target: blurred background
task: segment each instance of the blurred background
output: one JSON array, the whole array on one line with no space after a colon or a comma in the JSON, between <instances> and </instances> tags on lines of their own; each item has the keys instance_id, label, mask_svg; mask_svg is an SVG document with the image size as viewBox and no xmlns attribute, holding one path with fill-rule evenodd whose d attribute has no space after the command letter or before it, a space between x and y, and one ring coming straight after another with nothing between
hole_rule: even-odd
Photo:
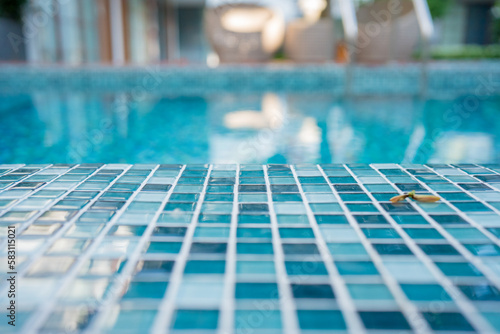
<instances>
[{"instance_id":1,"label":"blurred background","mask_svg":"<svg viewBox=\"0 0 500 334\"><path fill-rule=\"evenodd\" d=\"M342 0L326 1L267 0L251 1L201 0L99 0L77 1L51 0L1 0L0 8L0 60L4 61L43 64L55 63L76 65L90 63L141 64L159 62L207 63L211 65L216 64L222 48L231 49L231 44L247 44L239 47L253 50L247 57L222 54L223 58L235 61L251 61L262 60L255 50L262 46L252 44L265 43L266 60L287 60L346 61L347 57L343 51L345 43L342 21ZM432 39L432 57L442 59L471 58L500 58L499 44L500 38L500 6L497 0L427 0L435 26L435 32ZM417 37L412 27L417 24L411 9L411 1L402 1L404 10L391 20L391 24L405 29L405 36L400 40L412 47ZM359 31L363 33L363 26L375 18L368 14L387 0L353 0L357 13ZM305 35L322 41L324 50L317 50L315 56L307 55L307 48L313 46L315 41L308 40ZM239 34L257 33L264 33L263 41L254 41L250 35L245 42L237 40ZM418 51L411 47L411 52L399 49L395 52L409 54L402 59L411 60L419 57ZM392 40L398 41L397 32L393 32ZM385 20L386 16L382 15L374 19ZM281 40L287 38L283 47Z\"/></svg>"}]
</instances>

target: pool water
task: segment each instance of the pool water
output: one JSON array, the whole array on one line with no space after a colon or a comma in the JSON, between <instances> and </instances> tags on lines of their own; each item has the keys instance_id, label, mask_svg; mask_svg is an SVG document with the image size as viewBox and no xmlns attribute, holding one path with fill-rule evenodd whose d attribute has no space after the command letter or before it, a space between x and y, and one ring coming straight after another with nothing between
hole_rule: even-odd
<instances>
[{"instance_id":1,"label":"pool water","mask_svg":"<svg viewBox=\"0 0 500 334\"><path fill-rule=\"evenodd\" d=\"M175 163L375 163L387 162L408 163L500 163L500 117L500 97L480 99L468 95L439 99L423 100L415 97L391 96L341 97L331 94L263 92L259 93L217 93L200 96L176 96L165 93L153 93L138 96L129 91L112 92L80 91L58 93L52 90L19 95L8 93L0 94L0 163L78 163L107 162L146 163L150 162Z\"/></svg>"}]
</instances>

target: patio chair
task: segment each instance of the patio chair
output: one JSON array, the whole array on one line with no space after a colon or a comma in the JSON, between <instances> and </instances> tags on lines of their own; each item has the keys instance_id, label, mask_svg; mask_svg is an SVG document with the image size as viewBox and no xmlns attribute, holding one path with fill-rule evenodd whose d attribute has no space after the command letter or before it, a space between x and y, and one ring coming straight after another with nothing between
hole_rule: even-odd
<instances>
[{"instance_id":1,"label":"patio chair","mask_svg":"<svg viewBox=\"0 0 500 334\"><path fill-rule=\"evenodd\" d=\"M393 15L390 10L392 5L390 0L378 0L371 3L363 5L357 10L358 28L359 33L356 58L360 62L386 62L390 60L407 61L411 59L415 47L419 38L418 21L411 1L399 1L399 13Z\"/></svg>"},{"instance_id":2,"label":"patio chair","mask_svg":"<svg viewBox=\"0 0 500 334\"><path fill-rule=\"evenodd\" d=\"M210 43L222 62L261 62L269 60L280 47L283 42L285 30L285 25L283 17L278 13L268 8L256 5L248 4L226 4L221 6L207 9L205 15L205 21L207 37Z\"/></svg>"},{"instance_id":3,"label":"patio chair","mask_svg":"<svg viewBox=\"0 0 500 334\"><path fill-rule=\"evenodd\" d=\"M333 20L326 18L313 23L300 19L290 22L287 28L285 43L285 52L288 58L297 62L322 62L332 60L334 57L335 44L334 31L334 25Z\"/></svg>"},{"instance_id":4,"label":"patio chair","mask_svg":"<svg viewBox=\"0 0 500 334\"><path fill-rule=\"evenodd\" d=\"M334 29L334 23L332 19L327 17L319 18L322 12L326 7L328 3L324 0L299 0L299 6L301 9L304 17L294 20L288 24L285 41L285 52L288 58L297 62L315 62L328 61L333 59L335 46Z\"/></svg>"}]
</instances>

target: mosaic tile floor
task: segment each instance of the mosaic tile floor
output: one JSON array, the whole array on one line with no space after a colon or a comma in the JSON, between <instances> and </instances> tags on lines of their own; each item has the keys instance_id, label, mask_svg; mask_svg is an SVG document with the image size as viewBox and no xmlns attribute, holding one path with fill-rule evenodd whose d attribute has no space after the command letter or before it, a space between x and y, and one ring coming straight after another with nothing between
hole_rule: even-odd
<instances>
[{"instance_id":1,"label":"mosaic tile floor","mask_svg":"<svg viewBox=\"0 0 500 334\"><path fill-rule=\"evenodd\" d=\"M81 165L0 165L0 266L2 275L13 270L8 265L8 225L16 229L17 324L17 332L65 333L78 332L163 333L167 332L238 333L292 333L338 332L365 333L500 332L500 165L295 165L104 165L85 164ZM399 204L391 204L390 197L412 190L441 196L439 203L419 203L409 199ZM2 311L9 305L8 285L3 278L0 287ZM0 333L15 332L3 316L0 325Z\"/></svg>"}]
</instances>

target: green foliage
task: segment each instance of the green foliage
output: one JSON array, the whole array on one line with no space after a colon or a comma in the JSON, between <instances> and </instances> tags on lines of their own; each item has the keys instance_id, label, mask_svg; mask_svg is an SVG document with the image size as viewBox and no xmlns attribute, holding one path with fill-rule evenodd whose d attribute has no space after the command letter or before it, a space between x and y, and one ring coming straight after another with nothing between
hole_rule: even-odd
<instances>
[{"instance_id":1,"label":"green foliage","mask_svg":"<svg viewBox=\"0 0 500 334\"><path fill-rule=\"evenodd\" d=\"M492 31L493 29L493 42L496 43L500 43L500 0L497 0L493 9L493 26Z\"/></svg>"},{"instance_id":2,"label":"green foliage","mask_svg":"<svg viewBox=\"0 0 500 334\"><path fill-rule=\"evenodd\" d=\"M431 52L431 57L434 59L486 59L500 58L500 45L478 46L480 45L464 45L462 46L443 46L434 48Z\"/></svg>"},{"instance_id":3,"label":"green foliage","mask_svg":"<svg viewBox=\"0 0 500 334\"><path fill-rule=\"evenodd\" d=\"M22 17L22 10L24 6L27 2L27 0L0 0L0 17L8 18L13 20L20 21Z\"/></svg>"},{"instance_id":4,"label":"green foliage","mask_svg":"<svg viewBox=\"0 0 500 334\"><path fill-rule=\"evenodd\" d=\"M445 15L448 8L450 4L450 0L427 0L429 8L431 15L434 19L443 17Z\"/></svg>"}]
</instances>

